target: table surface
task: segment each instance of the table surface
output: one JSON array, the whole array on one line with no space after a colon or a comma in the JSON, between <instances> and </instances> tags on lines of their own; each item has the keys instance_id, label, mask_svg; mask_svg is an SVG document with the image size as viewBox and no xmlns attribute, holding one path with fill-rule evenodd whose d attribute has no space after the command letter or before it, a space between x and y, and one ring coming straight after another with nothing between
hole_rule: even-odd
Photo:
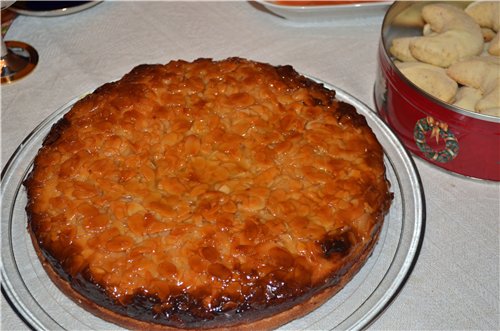
<instances>
[{"instance_id":1,"label":"table surface","mask_svg":"<svg viewBox=\"0 0 500 331\"><path fill-rule=\"evenodd\" d=\"M65 103L109 81L117 79L137 65L143 63L163 63L177 59L193 60L200 57L219 59L238 56L273 64L292 64L296 70L330 83L347 91L373 108L373 86L377 73L376 55L383 16L382 12L361 15L355 19L307 23L283 19L267 12L258 4L244 1L222 2L104 2L90 9L71 15L56 17L18 16L6 36L6 40L26 41L38 50L40 59L34 72L19 82L1 87L1 158L2 169L20 143L40 122ZM500 187L498 183L473 180L451 175L416 158L416 165L422 180L426 207L426 226L425 237L418 261L406 284L395 300L369 328L376 329L499 329L499 251ZM2 330L24 330L28 328L13 311L2 295Z\"/></svg>"}]
</instances>

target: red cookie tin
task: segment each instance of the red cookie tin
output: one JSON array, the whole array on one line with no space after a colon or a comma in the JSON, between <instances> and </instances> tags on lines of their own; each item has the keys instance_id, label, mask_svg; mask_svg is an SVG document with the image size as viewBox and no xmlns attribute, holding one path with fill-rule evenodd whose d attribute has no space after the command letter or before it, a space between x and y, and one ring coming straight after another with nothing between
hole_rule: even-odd
<instances>
[{"instance_id":1,"label":"red cookie tin","mask_svg":"<svg viewBox=\"0 0 500 331\"><path fill-rule=\"evenodd\" d=\"M388 50L394 37L421 35L422 27L419 23L412 24L407 22L401 25L401 14L408 18L410 10L420 10L423 2L400 2L396 1L387 11L383 24L378 54L379 68L374 90L375 105L380 116L395 132L407 148L415 155L439 167L464 176L496 181L500 181L500 117L475 113L443 102L426 93L404 77L394 64Z\"/></svg>"}]
</instances>

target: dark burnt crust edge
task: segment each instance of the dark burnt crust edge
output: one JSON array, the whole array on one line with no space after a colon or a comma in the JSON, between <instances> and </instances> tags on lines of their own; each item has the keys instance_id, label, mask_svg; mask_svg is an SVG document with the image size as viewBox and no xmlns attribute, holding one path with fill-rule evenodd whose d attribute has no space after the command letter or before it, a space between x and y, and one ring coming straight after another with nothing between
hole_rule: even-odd
<instances>
[{"instance_id":1,"label":"dark burnt crust edge","mask_svg":"<svg viewBox=\"0 0 500 331\"><path fill-rule=\"evenodd\" d=\"M350 259L337 274L330 276L322 287L318 287L311 291L302 293L293 300L267 308L263 311L255 310L250 310L241 315L235 315L233 319L220 320L208 322L209 326L201 328L212 330L249 330L274 328L307 314L322 304L343 288L361 268L372 253L378 239L384 217L390 205L392 198L392 194L387 194L384 204L379 207L379 219L370 242L358 256L347 255ZM161 321L149 320L143 320L125 315L116 310L119 304L114 304L99 286L83 273L75 277L71 277L61 264L45 250L40 245L36 236L37 229L33 229L33 221L37 216L31 209L31 199L29 199L26 209L28 216L28 229L36 252L47 274L60 290L85 309L104 319L133 329L166 330L193 329L201 326L183 325L178 326L166 325ZM310 88L316 93L327 95L329 104L324 106L330 106L340 124L349 120L355 127L366 126L366 119L356 111L355 107L347 103L335 99L335 91L328 89L321 84L299 74L290 66L274 67L280 78L285 80L290 87L305 87ZM54 124L49 133L42 143L44 147L58 142L63 131L71 124L66 113L63 118ZM93 96L89 95L78 102L83 101L101 94L105 94L120 82L106 83L94 91ZM123 77L129 77L151 69L150 65L139 65ZM33 174L33 170L23 184L27 188L29 198ZM142 301L150 299L154 301L154 296L145 296L141 294L135 294L132 302L137 298ZM307 102L317 105L321 104L321 100L313 97ZM147 307L141 307L144 312L150 312ZM99 293L96 297L89 292ZM127 306L122 306L125 313ZM238 61L242 59L232 58Z\"/></svg>"},{"instance_id":2,"label":"dark burnt crust edge","mask_svg":"<svg viewBox=\"0 0 500 331\"><path fill-rule=\"evenodd\" d=\"M260 317L256 316L250 316L249 318L236 320L231 324L206 328L202 329L215 331L220 330L240 330L244 331L259 330L271 330L308 314L326 302L342 289L359 271L364 265L373 252L379 238L382 227L381 224L374 228L374 233L370 242L356 259L351 259L351 265L344 267L348 270L341 277L335 276L337 282L314 293L288 309L269 316ZM145 321L141 320L121 314L100 305L79 292L72 287L73 283L61 276L54 266L44 254L44 250L40 247L37 239L31 228L29 222L28 229L36 253L46 273L54 284L67 296L84 309L105 320L130 329L139 330L164 331L169 330L192 330L201 328L177 327Z\"/></svg>"},{"instance_id":3,"label":"dark burnt crust edge","mask_svg":"<svg viewBox=\"0 0 500 331\"><path fill-rule=\"evenodd\" d=\"M312 311L325 302L344 287L358 272L372 253L380 234L382 223L373 228L373 235L368 245L356 256L349 256L348 262L335 274L330 276L324 286L315 289L282 305L267 308L261 311L257 310L249 310L244 315L233 314L228 318L211 321L204 321L200 324L186 325L179 324L178 326L164 324L165 320L143 319L138 315L134 317L127 315L127 306L121 306L113 302L97 284L86 278L84 274L80 274L75 277L71 277L60 264L58 260L54 258L45 250L41 247L31 226L33 222L28 222L28 229L35 251L41 262L44 269L50 278L62 292L83 308L100 317L110 322L133 329L162 330L191 330L195 329L218 330L257 330L272 329L305 315ZM151 314L150 308L145 306L137 306L136 314L142 312L147 315ZM139 294L132 299L138 299L142 301L149 299L154 300L154 296L149 297Z\"/></svg>"}]
</instances>

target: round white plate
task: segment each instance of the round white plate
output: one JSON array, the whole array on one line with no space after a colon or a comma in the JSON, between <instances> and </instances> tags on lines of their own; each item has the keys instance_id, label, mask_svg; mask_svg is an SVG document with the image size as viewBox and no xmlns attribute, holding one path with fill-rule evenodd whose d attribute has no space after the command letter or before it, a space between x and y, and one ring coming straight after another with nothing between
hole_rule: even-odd
<instances>
[{"instance_id":1,"label":"round white plate","mask_svg":"<svg viewBox=\"0 0 500 331\"><path fill-rule=\"evenodd\" d=\"M257 0L257 2L267 10L287 20L299 22L317 22L334 21L357 20L371 16L379 15L383 15L394 1L368 2L353 4L324 5L306 6L284 5L271 1L265 0Z\"/></svg>"},{"instance_id":2,"label":"round white plate","mask_svg":"<svg viewBox=\"0 0 500 331\"><path fill-rule=\"evenodd\" d=\"M419 176L412 160L398 139L370 108L349 94L324 82L325 87L337 90L337 97L355 106L360 113L364 115L384 148L387 173L394 196L393 204L385 220L379 241L371 257L357 275L336 295L323 305L308 315L283 326L282 330L341 329L359 329L367 326L387 307L401 289L409 276L417 258L423 237L425 218L424 198ZM50 280L44 271L34 250L27 230L26 203L26 194L23 183L32 166L33 159L50 129L71 107L77 100L73 100L55 112L41 123L20 145L2 172L2 220L1 225L2 287L14 307L25 321L38 330L117 330L117 326L107 322L91 314L66 297Z\"/></svg>"}]
</instances>

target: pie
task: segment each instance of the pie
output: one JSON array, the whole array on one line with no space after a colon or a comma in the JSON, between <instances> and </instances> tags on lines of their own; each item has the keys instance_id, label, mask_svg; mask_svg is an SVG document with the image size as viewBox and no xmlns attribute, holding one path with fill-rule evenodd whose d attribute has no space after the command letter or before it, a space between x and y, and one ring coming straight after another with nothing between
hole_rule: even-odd
<instances>
[{"instance_id":1,"label":"pie","mask_svg":"<svg viewBox=\"0 0 500 331\"><path fill-rule=\"evenodd\" d=\"M229 58L223 60L199 59L189 62L180 60L161 65L139 65L118 81L105 84L80 100L52 127L34 161L33 169L26 180L28 228L35 250L52 281L71 299L102 318L128 328L154 330L179 329L225 329L250 330L274 328L306 314L333 296L355 275L372 253L392 199L383 161L383 150L364 118L350 105L335 98L335 91L299 74L289 65L275 66L239 58Z\"/></svg>"}]
</instances>

